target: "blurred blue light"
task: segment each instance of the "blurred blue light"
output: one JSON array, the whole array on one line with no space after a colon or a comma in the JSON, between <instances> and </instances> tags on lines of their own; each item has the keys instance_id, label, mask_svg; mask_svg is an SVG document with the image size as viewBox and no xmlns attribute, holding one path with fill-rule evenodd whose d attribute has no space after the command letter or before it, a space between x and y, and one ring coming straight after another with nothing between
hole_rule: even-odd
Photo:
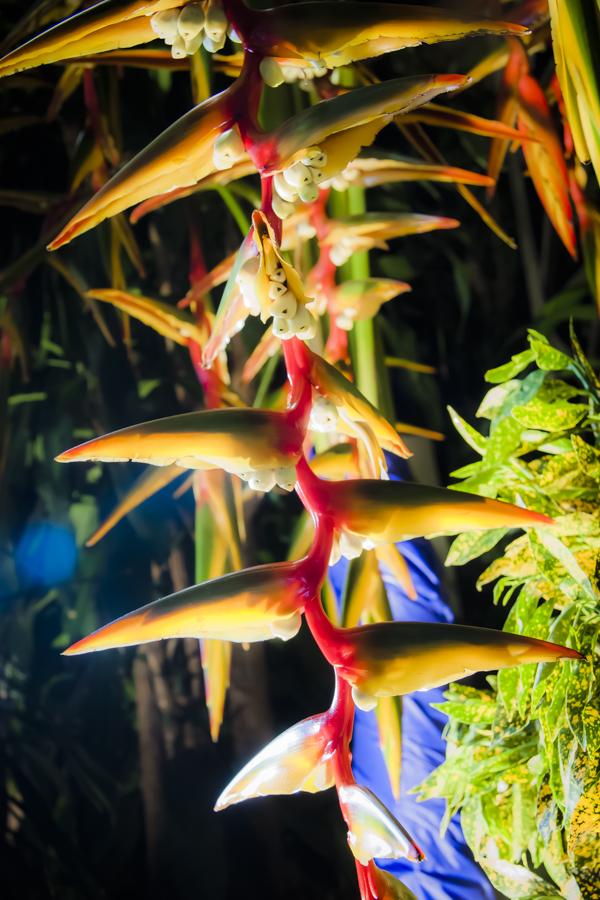
<instances>
[{"instance_id":1,"label":"blurred blue light","mask_svg":"<svg viewBox=\"0 0 600 900\"><path fill-rule=\"evenodd\" d=\"M23 589L42 588L49 588L69 580L73 575L77 561L77 551L74 534L67 527L47 522L38 522L27 525L18 542L15 551L15 565L18 579Z\"/></svg>"}]
</instances>

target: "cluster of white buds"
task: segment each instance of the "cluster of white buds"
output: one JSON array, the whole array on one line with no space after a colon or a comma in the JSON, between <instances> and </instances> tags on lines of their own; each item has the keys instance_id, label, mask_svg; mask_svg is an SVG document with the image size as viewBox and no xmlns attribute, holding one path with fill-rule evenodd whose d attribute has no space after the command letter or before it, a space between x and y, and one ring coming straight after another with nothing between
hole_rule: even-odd
<instances>
[{"instance_id":1,"label":"cluster of white buds","mask_svg":"<svg viewBox=\"0 0 600 900\"><path fill-rule=\"evenodd\" d=\"M215 141L213 148L213 163L216 169L223 170L230 168L245 155L245 150L244 144L238 128L234 125L233 127L222 132Z\"/></svg>"},{"instance_id":2,"label":"cluster of white buds","mask_svg":"<svg viewBox=\"0 0 600 900\"><path fill-rule=\"evenodd\" d=\"M319 185L324 184L324 174L323 170L327 163L327 154L318 147L311 147L306 152L305 156L274 176L273 181L273 209L282 221L292 215L295 210L295 204L300 201L307 203L315 202L319 195Z\"/></svg>"},{"instance_id":3,"label":"cluster of white buds","mask_svg":"<svg viewBox=\"0 0 600 900\"><path fill-rule=\"evenodd\" d=\"M338 412L337 408L333 402L327 398L317 394L313 399L308 425L309 429L322 433L333 433L337 431Z\"/></svg>"},{"instance_id":4,"label":"cluster of white buds","mask_svg":"<svg viewBox=\"0 0 600 900\"><path fill-rule=\"evenodd\" d=\"M296 482L296 470L294 466L272 469L250 470L246 472L237 472L238 477L247 482L249 487L253 490L259 492L268 492L277 485L284 490L291 491L294 489Z\"/></svg>"},{"instance_id":5,"label":"cluster of white buds","mask_svg":"<svg viewBox=\"0 0 600 900\"><path fill-rule=\"evenodd\" d=\"M315 78L322 77L327 74L327 68L321 61L314 59L303 59L302 65L280 64L275 58L265 57L260 64L260 73L263 80L269 87L277 87L284 83L293 83L299 81L311 81Z\"/></svg>"},{"instance_id":6,"label":"cluster of white buds","mask_svg":"<svg viewBox=\"0 0 600 900\"><path fill-rule=\"evenodd\" d=\"M338 191L345 191L360 177L360 171L350 162L342 171L330 179L323 183L322 187L331 187Z\"/></svg>"},{"instance_id":7,"label":"cluster of white buds","mask_svg":"<svg viewBox=\"0 0 600 900\"><path fill-rule=\"evenodd\" d=\"M210 2L203 7L200 3L191 2L178 9L170 9L155 13L150 20L151 26L156 35L171 47L171 54L174 59L181 59L197 52L202 44L208 52L217 52L224 47L228 26L228 21L220 5Z\"/></svg>"},{"instance_id":8,"label":"cluster of white buds","mask_svg":"<svg viewBox=\"0 0 600 900\"><path fill-rule=\"evenodd\" d=\"M314 318L304 304L300 303L289 286L283 266L278 262L267 272L268 284L268 306L265 317L273 316L273 334L284 341L294 337L307 341L315 337L316 327ZM252 257L243 264L237 277L237 281L245 305L251 315L259 315L264 314L257 291L257 280L260 264L258 257Z\"/></svg>"},{"instance_id":9,"label":"cluster of white buds","mask_svg":"<svg viewBox=\"0 0 600 900\"><path fill-rule=\"evenodd\" d=\"M335 317L335 322L338 327L339 328L346 331L351 331L353 328L355 319L358 314L358 310L353 307L346 307L343 312Z\"/></svg>"}]
</instances>

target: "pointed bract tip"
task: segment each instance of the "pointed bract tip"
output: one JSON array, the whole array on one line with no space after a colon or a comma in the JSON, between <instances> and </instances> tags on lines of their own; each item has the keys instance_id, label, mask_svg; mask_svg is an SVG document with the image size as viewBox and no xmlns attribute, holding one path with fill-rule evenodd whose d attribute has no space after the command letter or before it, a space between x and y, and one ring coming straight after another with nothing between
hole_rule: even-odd
<instances>
[{"instance_id":1,"label":"pointed bract tip","mask_svg":"<svg viewBox=\"0 0 600 900\"><path fill-rule=\"evenodd\" d=\"M445 86L447 90L452 90L467 86L472 80L471 76L456 74L442 74L434 76L435 83L441 86Z\"/></svg>"}]
</instances>

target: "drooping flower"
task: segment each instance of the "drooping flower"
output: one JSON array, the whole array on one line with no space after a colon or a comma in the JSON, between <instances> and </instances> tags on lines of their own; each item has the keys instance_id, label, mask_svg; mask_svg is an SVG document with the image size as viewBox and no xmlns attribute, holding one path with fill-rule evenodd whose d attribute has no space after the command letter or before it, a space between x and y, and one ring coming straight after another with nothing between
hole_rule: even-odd
<instances>
[{"instance_id":1,"label":"drooping flower","mask_svg":"<svg viewBox=\"0 0 600 900\"><path fill-rule=\"evenodd\" d=\"M334 316L337 325L345 330L351 330L355 322L373 318L379 311L382 305L398 296L411 290L410 285L394 279L384 278L369 278L362 280L352 280L344 282L336 288L328 306L330 314Z\"/></svg>"},{"instance_id":2,"label":"drooping flower","mask_svg":"<svg viewBox=\"0 0 600 900\"><path fill-rule=\"evenodd\" d=\"M191 316L186 312L156 299L137 295L121 290L105 289L88 290L86 297L108 303L147 325L160 334L180 345L186 346L190 340L203 346L208 336L208 331Z\"/></svg>"}]
</instances>

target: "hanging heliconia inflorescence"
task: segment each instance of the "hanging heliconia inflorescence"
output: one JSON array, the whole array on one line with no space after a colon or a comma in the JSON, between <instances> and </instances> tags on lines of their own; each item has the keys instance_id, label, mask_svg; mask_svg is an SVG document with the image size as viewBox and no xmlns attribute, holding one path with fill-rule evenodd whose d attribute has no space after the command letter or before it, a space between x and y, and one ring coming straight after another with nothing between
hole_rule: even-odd
<instances>
[{"instance_id":1,"label":"hanging heliconia inflorescence","mask_svg":"<svg viewBox=\"0 0 600 900\"><path fill-rule=\"evenodd\" d=\"M142 500L191 471L178 491L194 486L198 508L208 509L214 552L204 581L126 614L68 648L66 656L182 636L201 639L212 736L218 736L228 678L230 643L294 638L304 617L321 652L335 671L335 691L330 709L292 726L252 759L222 792L215 809L259 796L336 788L363 900L407 897L406 888L374 864L374 859L424 858L416 842L370 790L354 781L350 752L355 707L381 710L394 698L482 671L580 656L575 650L521 635L465 626L384 621L390 615L377 590L365 590L357 609L341 623L321 600L329 565L341 557L362 561L362 586L378 583L381 562L414 594L405 562L395 543L412 537L482 529L544 527L552 524L546 516L501 502L446 489L388 481L385 452L404 458L410 455L398 432L419 430L392 424L376 407L376 392L359 371L374 350L372 321L382 304L411 289L402 281L370 277L368 270L340 279L340 269L354 256L403 236L459 227L456 219L415 213L367 212L327 200L382 184L421 179L453 183L500 238L512 242L471 193L470 186L494 187L508 146L520 146L547 214L571 255L577 253L570 197L578 182L569 176L544 92L529 72L529 55L545 3L517 4L513 24L424 7L370 2L301 2L256 12L239 0L184 2L180 0L104 0L27 42L0 61L1 77L47 63L78 61L80 66L166 63L186 65L202 46L234 81L226 90L199 103L109 179L97 177L95 195L69 219L49 245L52 251L133 206L132 221L182 196L258 173L262 199L239 250L209 273L197 266L190 292L178 309L114 286L89 292L90 300L110 303L188 349L205 396L205 409L124 428L61 453L57 461L140 462L152 467L89 541L91 546ZM407 47L477 35L504 36L503 50L481 64L473 80L503 67L498 122L437 105L435 99L470 86L470 77L451 74L418 75L380 82L354 63ZM298 559L241 570L243 482L253 491L296 491L312 521L297 539ZM493 138L488 176L450 167L421 139L425 161L360 154L392 122L417 145L422 123L470 130ZM282 352L287 374L287 398L278 409L247 408L229 386L226 350L249 316L258 317L267 329L245 364L242 378L247 384L274 354ZM260 126L258 113L264 88L299 82L313 103L270 131ZM576 24L552 1L560 87L572 126L573 93L569 54ZM577 156L597 162L597 138L582 126L572 129ZM302 247L315 240L319 258L301 275ZM203 297L219 284L226 284L216 316ZM350 334L356 344L354 381L348 373ZM157 39L167 47L149 51L129 50ZM578 114L585 120L583 103L598 99L592 90L587 100L578 90ZM228 36L238 45L231 56L220 55ZM94 94L88 77L86 88L89 103Z\"/></svg>"}]
</instances>

